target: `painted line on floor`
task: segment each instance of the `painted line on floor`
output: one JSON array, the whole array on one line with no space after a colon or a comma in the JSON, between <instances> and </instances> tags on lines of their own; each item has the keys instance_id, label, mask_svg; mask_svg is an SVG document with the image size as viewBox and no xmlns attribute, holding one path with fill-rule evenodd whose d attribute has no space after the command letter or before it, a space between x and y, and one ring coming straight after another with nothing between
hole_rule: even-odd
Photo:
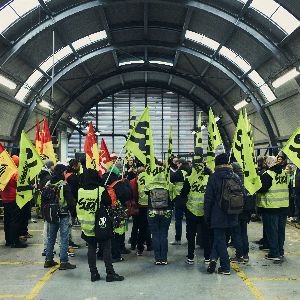
<instances>
[{"instance_id":1,"label":"painted line on floor","mask_svg":"<svg viewBox=\"0 0 300 300\"><path fill-rule=\"evenodd\" d=\"M298 277L294 278L290 277L274 278L266 277L259 277L257 278L249 278L249 280L258 281L300 281L300 278Z\"/></svg>"},{"instance_id":2,"label":"painted line on floor","mask_svg":"<svg viewBox=\"0 0 300 300\"><path fill-rule=\"evenodd\" d=\"M40 265L45 263L43 262L39 262L35 261L29 262L31 261L18 262L14 262L0 261L0 265Z\"/></svg>"},{"instance_id":3,"label":"painted line on floor","mask_svg":"<svg viewBox=\"0 0 300 300\"><path fill-rule=\"evenodd\" d=\"M13 299L17 298L20 299L21 297L21 299L26 297L28 295L26 294L0 294L0 299L5 299L6 297L6 299L10 298Z\"/></svg>"},{"instance_id":4,"label":"painted line on floor","mask_svg":"<svg viewBox=\"0 0 300 300\"><path fill-rule=\"evenodd\" d=\"M36 298L40 292L41 290L44 286L51 278L54 272L59 268L60 264L58 264L58 265L51 268L36 284L32 289L30 293L27 295L25 299L28 300L32 300Z\"/></svg>"},{"instance_id":5,"label":"painted line on floor","mask_svg":"<svg viewBox=\"0 0 300 300\"><path fill-rule=\"evenodd\" d=\"M231 267L235 270L238 276L242 279L244 283L257 300L265 300L265 298L261 291L257 288L254 284L247 276L239 267L236 263L231 263Z\"/></svg>"}]
</instances>

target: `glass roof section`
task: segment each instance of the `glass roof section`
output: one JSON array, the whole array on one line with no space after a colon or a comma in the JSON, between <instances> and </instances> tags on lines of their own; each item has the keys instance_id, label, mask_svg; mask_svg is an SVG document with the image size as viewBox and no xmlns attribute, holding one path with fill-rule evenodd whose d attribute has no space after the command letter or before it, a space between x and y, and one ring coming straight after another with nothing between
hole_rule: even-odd
<instances>
[{"instance_id":1,"label":"glass roof section","mask_svg":"<svg viewBox=\"0 0 300 300\"><path fill-rule=\"evenodd\" d=\"M220 45L218 42L205 36L206 35L201 34L188 30L187 29L185 36L185 38L192 41L203 45L211 49L216 50L217 50Z\"/></svg>"},{"instance_id":2,"label":"glass roof section","mask_svg":"<svg viewBox=\"0 0 300 300\"><path fill-rule=\"evenodd\" d=\"M39 5L39 1L37 0L15 0L9 3L0 10L0 30L1 34L3 32L15 22L19 20L26 14L30 11L38 7Z\"/></svg>"},{"instance_id":3,"label":"glass roof section","mask_svg":"<svg viewBox=\"0 0 300 300\"><path fill-rule=\"evenodd\" d=\"M79 39L71 44L76 50L78 50L84 47L96 42L107 38L107 35L105 30L103 30L89 35Z\"/></svg>"}]
</instances>

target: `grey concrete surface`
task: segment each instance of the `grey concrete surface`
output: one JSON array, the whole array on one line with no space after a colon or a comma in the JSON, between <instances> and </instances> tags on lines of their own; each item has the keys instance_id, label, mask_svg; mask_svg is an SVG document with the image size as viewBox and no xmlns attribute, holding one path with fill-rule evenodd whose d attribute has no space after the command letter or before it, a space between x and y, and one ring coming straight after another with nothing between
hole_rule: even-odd
<instances>
[{"instance_id":1,"label":"grey concrete surface","mask_svg":"<svg viewBox=\"0 0 300 300\"><path fill-rule=\"evenodd\" d=\"M250 252L250 264L239 266L241 272L232 271L231 276L227 276L214 274L210 275L206 273L206 267L203 262L202 250L196 249L196 264L191 266L185 264L185 257L187 253L187 245L185 239L183 245L177 246L169 246L169 266L154 266L152 252L144 252L143 257L137 257L134 252L128 255L124 255L126 261L114 265L117 272L125 277L125 281L114 283L106 283L103 262L98 260L98 268L102 278L100 282L91 283L86 254L87 250L84 241L80 239L80 229L73 230L74 240L82 245L76 252L76 257L69 259L77 265L77 269L69 271L55 271L52 277L48 278L44 276L48 270L43 268L42 246L42 220L35 224L30 224L30 232L35 236L28 240L29 247L25 249L12 249L4 246L3 224L0 224L0 299L12 299L16 298L35 299L50 300L54 299L75 300L125 299L258 299L274 299L278 300L295 299L300 299L300 230L287 225L286 256L285 261L279 265L275 265L271 262L264 259L264 252L259 251L257 245L252 242L261 237L261 223L252 223L249 228ZM172 222L169 233L169 242L174 238L174 222ZM55 260L59 260L58 254ZM127 233L126 242L129 235Z\"/></svg>"}]
</instances>

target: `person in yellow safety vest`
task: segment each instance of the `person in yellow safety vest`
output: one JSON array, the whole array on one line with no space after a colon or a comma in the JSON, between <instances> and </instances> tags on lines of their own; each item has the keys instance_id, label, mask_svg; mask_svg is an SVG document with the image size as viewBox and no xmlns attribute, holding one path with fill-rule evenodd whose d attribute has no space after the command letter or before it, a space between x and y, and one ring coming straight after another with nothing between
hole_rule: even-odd
<instances>
[{"instance_id":1,"label":"person in yellow safety vest","mask_svg":"<svg viewBox=\"0 0 300 300\"><path fill-rule=\"evenodd\" d=\"M145 191L149 196L148 206L149 205L148 215L148 219L150 230L152 234L152 240L156 265L167 265L168 263L167 259L168 245L168 232L172 216L172 204L170 200L168 188L168 184L165 175L165 171L160 162L157 162L156 168L149 175L147 172L146 180Z\"/></svg>"},{"instance_id":2,"label":"person in yellow safety vest","mask_svg":"<svg viewBox=\"0 0 300 300\"><path fill-rule=\"evenodd\" d=\"M180 197L187 198L186 207L186 218L188 246L188 253L186 261L187 264L194 264L195 241L197 230L198 225L202 226L201 227L201 233L204 249L204 255L205 263L209 263L211 248L211 237L210 230L204 219L204 196L209 176L211 172L205 165L204 163L196 163L193 167L190 175L186 177L183 187L180 194Z\"/></svg>"},{"instance_id":3,"label":"person in yellow safety vest","mask_svg":"<svg viewBox=\"0 0 300 300\"><path fill-rule=\"evenodd\" d=\"M137 215L132 215L133 223L133 228L130 241L131 245L131 250L135 250L137 247L137 252L135 253L139 256L142 256L144 249L145 242L147 246L147 251L152 251L152 243L147 216L148 208L148 196L145 192L145 188L146 178L147 174L144 167L138 167L137 172L138 176L130 181L131 186L133 190L134 199L138 207L138 211Z\"/></svg>"},{"instance_id":4,"label":"person in yellow safety vest","mask_svg":"<svg viewBox=\"0 0 300 300\"><path fill-rule=\"evenodd\" d=\"M267 259L272 260L276 263L280 262L284 257L284 251L285 229L287 218L289 203L289 177L283 170L283 161L277 159L274 166L272 166L263 174L260 177L262 184L262 188L258 191L259 195L259 200L257 204L263 214L264 228L269 248L269 253L264 257Z\"/></svg>"},{"instance_id":5,"label":"person in yellow safety vest","mask_svg":"<svg viewBox=\"0 0 300 300\"><path fill-rule=\"evenodd\" d=\"M175 240L170 243L172 245L180 245L181 243L182 231L182 224L183 216L185 213L185 206L181 197L178 197L180 194L183 187L186 176L191 172L188 162L185 159L181 158L177 161L178 168L176 172L172 172L170 176L170 180L173 185L172 187L173 191L173 201L176 197L176 200L174 202L175 210L174 208L175 216Z\"/></svg>"},{"instance_id":6,"label":"person in yellow safety vest","mask_svg":"<svg viewBox=\"0 0 300 300\"><path fill-rule=\"evenodd\" d=\"M106 185L113 187L113 191L115 191L111 195L113 202L116 202L116 206L118 207L118 211L122 212L123 216L126 209L126 202L132 199L132 190L129 182L127 179L127 184L125 184L125 181L121 181L121 175L120 170L122 170L121 166L118 161L115 166L111 166L107 171L102 177L102 181L105 183L107 179ZM120 226L114 229L114 234L112 240L112 254L113 262L120 262L125 260L120 254L129 254L131 251L125 247L125 234L128 230L128 218L126 214L126 218L122 221ZM122 196L116 197L121 191ZM98 252L99 256L101 256L101 252Z\"/></svg>"},{"instance_id":7,"label":"person in yellow safety vest","mask_svg":"<svg viewBox=\"0 0 300 300\"><path fill-rule=\"evenodd\" d=\"M112 201L109 194L105 188L101 186L101 179L97 171L92 169L86 169L81 176L81 187L78 192L78 200L76 208L78 218L81 224L82 233L81 237L88 243L88 263L91 275L91 281L93 282L101 279L96 264L96 255L97 243L98 243L103 252L103 258L106 269L106 281L110 282L113 281L121 281L125 278L115 273L112 263L111 248L111 241L110 239L100 242L96 240L95 233L95 217L96 211L102 201L105 207L109 207L112 203Z\"/></svg>"}]
</instances>

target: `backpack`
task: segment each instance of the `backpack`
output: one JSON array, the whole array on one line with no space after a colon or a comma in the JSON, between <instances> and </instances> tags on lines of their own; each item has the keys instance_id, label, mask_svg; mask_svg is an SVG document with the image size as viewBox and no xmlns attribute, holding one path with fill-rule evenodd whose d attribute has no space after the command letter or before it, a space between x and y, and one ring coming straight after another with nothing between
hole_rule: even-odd
<instances>
[{"instance_id":1,"label":"backpack","mask_svg":"<svg viewBox=\"0 0 300 300\"><path fill-rule=\"evenodd\" d=\"M219 204L219 205L224 212L228 214L239 214L243 212L244 202L244 192L243 192L241 183L237 175L233 174L233 176L229 178L224 178L222 182L222 186L221 197Z\"/></svg>"},{"instance_id":2,"label":"backpack","mask_svg":"<svg viewBox=\"0 0 300 300\"><path fill-rule=\"evenodd\" d=\"M62 187L62 185L48 184L42 189L41 194L41 209L44 220L50 223L56 223L56 225L59 221L59 217L61 213L61 209L59 201L60 199L60 190Z\"/></svg>"},{"instance_id":3,"label":"backpack","mask_svg":"<svg viewBox=\"0 0 300 300\"><path fill-rule=\"evenodd\" d=\"M153 209L160 209L167 208L169 205L169 195L168 190L160 188L155 188L150 191L150 204Z\"/></svg>"}]
</instances>

